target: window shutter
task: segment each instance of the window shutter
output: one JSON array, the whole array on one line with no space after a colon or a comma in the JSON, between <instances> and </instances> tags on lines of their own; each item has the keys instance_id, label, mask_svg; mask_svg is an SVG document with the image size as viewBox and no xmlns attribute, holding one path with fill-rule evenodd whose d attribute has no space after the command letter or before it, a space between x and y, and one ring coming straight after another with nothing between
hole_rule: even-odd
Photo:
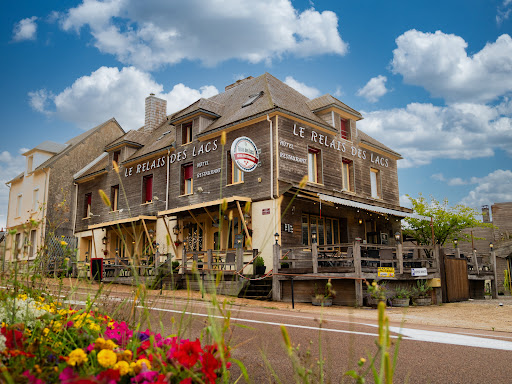
<instances>
[{"instance_id":1,"label":"window shutter","mask_svg":"<svg viewBox=\"0 0 512 384\"><path fill-rule=\"evenodd\" d=\"M152 189L153 176L148 176L146 179L146 202L152 201L152 194L153 196Z\"/></svg>"},{"instance_id":2,"label":"window shutter","mask_svg":"<svg viewBox=\"0 0 512 384\"><path fill-rule=\"evenodd\" d=\"M193 167L192 165L188 165L184 167L184 178L185 180L192 179L193 177Z\"/></svg>"},{"instance_id":3,"label":"window shutter","mask_svg":"<svg viewBox=\"0 0 512 384\"><path fill-rule=\"evenodd\" d=\"M92 200L92 194L88 194L87 197L87 205L89 205L90 207Z\"/></svg>"}]
</instances>

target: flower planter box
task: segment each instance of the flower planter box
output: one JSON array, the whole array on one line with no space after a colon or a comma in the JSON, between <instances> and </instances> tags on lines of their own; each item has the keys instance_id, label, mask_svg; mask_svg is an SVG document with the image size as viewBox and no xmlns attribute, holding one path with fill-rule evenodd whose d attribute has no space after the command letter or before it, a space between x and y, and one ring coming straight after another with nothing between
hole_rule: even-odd
<instances>
[{"instance_id":1,"label":"flower planter box","mask_svg":"<svg viewBox=\"0 0 512 384\"><path fill-rule=\"evenodd\" d=\"M392 305L395 307L408 307L410 302L410 299L408 298L393 298L392 301Z\"/></svg>"},{"instance_id":2,"label":"flower planter box","mask_svg":"<svg viewBox=\"0 0 512 384\"><path fill-rule=\"evenodd\" d=\"M312 297L312 305L317 306L332 306L332 298L330 297L322 297L318 298L316 297Z\"/></svg>"},{"instance_id":3,"label":"flower planter box","mask_svg":"<svg viewBox=\"0 0 512 384\"><path fill-rule=\"evenodd\" d=\"M372 308L377 308L380 300L376 298L374 298L370 296L368 296L367 299L367 305ZM382 301L384 301L383 299Z\"/></svg>"},{"instance_id":4,"label":"flower planter box","mask_svg":"<svg viewBox=\"0 0 512 384\"><path fill-rule=\"evenodd\" d=\"M417 298L413 299L413 304L417 306L428 306L432 304L432 298L430 297L426 298Z\"/></svg>"}]
</instances>

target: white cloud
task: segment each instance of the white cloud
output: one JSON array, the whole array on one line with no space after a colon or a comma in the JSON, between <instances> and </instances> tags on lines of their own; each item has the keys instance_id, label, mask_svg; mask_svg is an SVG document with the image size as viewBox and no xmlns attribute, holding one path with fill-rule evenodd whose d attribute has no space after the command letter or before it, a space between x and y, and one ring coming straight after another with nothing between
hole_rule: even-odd
<instances>
[{"instance_id":1,"label":"white cloud","mask_svg":"<svg viewBox=\"0 0 512 384\"><path fill-rule=\"evenodd\" d=\"M475 54L468 56L467 49L468 45L464 39L458 36L437 31L433 33L425 33L415 30L409 30L396 39L397 48L393 51L392 70L395 74L401 74L406 83L421 86L428 90L433 96L443 98L449 102L488 102L508 94L512 91L512 38L507 34L501 35L495 42L487 43L485 47Z\"/></svg>"},{"instance_id":2,"label":"white cloud","mask_svg":"<svg viewBox=\"0 0 512 384\"><path fill-rule=\"evenodd\" d=\"M379 98L386 94L388 90L386 86L387 77L380 75L369 80L367 84L362 88L357 91L357 95L366 98L370 102L377 102Z\"/></svg>"},{"instance_id":3,"label":"white cloud","mask_svg":"<svg viewBox=\"0 0 512 384\"><path fill-rule=\"evenodd\" d=\"M338 33L338 19L335 13L330 11L319 12L312 8L301 12L297 11L289 0L192 0L184 2L176 2L165 0L150 0L142 2L135 0L84 0L82 4L60 15L61 26L65 30L81 31L82 27L89 26L95 46L102 52L114 55L121 62L147 69L154 69L167 64L174 64L184 60L198 60L208 65L235 58L253 63L267 62L287 54L303 57L324 54L344 55L349 48Z\"/></svg>"},{"instance_id":4,"label":"white cloud","mask_svg":"<svg viewBox=\"0 0 512 384\"><path fill-rule=\"evenodd\" d=\"M459 177L454 178L446 179L442 173L438 173L440 174L435 174L431 175L431 178L445 183L450 186L460 186L469 184L474 182L468 181L466 181Z\"/></svg>"},{"instance_id":5,"label":"white cloud","mask_svg":"<svg viewBox=\"0 0 512 384\"><path fill-rule=\"evenodd\" d=\"M505 102L497 106L463 103L441 107L430 104L412 103L405 108L400 108L363 113L365 119L357 123L362 130L383 143L390 146L405 158L399 162L399 167L409 167L428 164L434 159L470 159L493 156L495 148L500 148L512 156L512 117L502 114L508 110L509 105Z\"/></svg>"},{"instance_id":6,"label":"white cloud","mask_svg":"<svg viewBox=\"0 0 512 384\"><path fill-rule=\"evenodd\" d=\"M509 19L512 11L512 0L503 0L503 2L499 5L497 9L496 22L498 26L502 26L503 22Z\"/></svg>"},{"instance_id":7,"label":"white cloud","mask_svg":"<svg viewBox=\"0 0 512 384\"><path fill-rule=\"evenodd\" d=\"M25 157L19 155L27 150L25 148L18 150L18 154L14 154L14 155L7 151L0 152L0 228L5 228L6 224L9 192L9 188L4 184L11 180L25 170Z\"/></svg>"},{"instance_id":8,"label":"white cloud","mask_svg":"<svg viewBox=\"0 0 512 384\"><path fill-rule=\"evenodd\" d=\"M13 32L13 36L12 40L16 42L27 40L36 40L37 26L36 21L38 17L34 16L32 17L23 19L14 25Z\"/></svg>"},{"instance_id":9,"label":"white cloud","mask_svg":"<svg viewBox=\"0 0 512 384\"><path fill-rule=\"evenodd\" d=\"M176 84L170 92L164 94L164 87L153 80L149 74L132 67L126 67L120 70L115 67L102 67L88 75L78 78L72 85L55 95L43 89L35 91L29 93L31 106L37 111L56 116L61 119L75 124L84 129L89 129L114 116L125 130L140 128L144 123L144 99L152 92L168 101L167 110L169 114L187 106L202 97L208 98L218 93L217 89L212 85L203 86L199 90L190 88L182 84Z\"/></svg>"},{"instance_id":10,"label":"white cloud","mask_svg":"<svg viewBox=\"0 0 512 384\"><path fill-rule=\"evenodd\" d=\"M320 91L317 89L313 87L307 86L307 85L296 80L292 77L288 75L285 79L284 83L302 94L310 99L313 99L320 96Z\"/></svg>"},{"instance_id":11,"label":"white cloud","mask_svg":"<svg viewBox=\"0 0 512 384\"><path fill-rule=\"evenodd\" d=\"M408 196L404 194L399 197L400 206L412 209L412 204Z\"/></svg>"},{"instance_id":12,"label":"white cloud","mask_svg":"<svg viewBox=\"0 0 512 384\"><path fill-rule=\"evenodd\" d=\"M483 205L491 205L498 202L507 202L512 201L512 171L499 169L481 178L472 178L472 182L479 185L469 192L467 196L462 199L461 203L474 208L479 208Z\"/></svg>"}]
</instances>

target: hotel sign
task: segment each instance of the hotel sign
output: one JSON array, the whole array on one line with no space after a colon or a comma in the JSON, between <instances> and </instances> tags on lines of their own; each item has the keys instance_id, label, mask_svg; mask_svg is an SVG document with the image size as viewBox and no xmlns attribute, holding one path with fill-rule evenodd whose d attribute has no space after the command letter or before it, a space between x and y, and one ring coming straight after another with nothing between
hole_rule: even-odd
<instances>
[{"instance_id":1,"label":"hotel sign","mask_svg":"<svg viewBox=\"0 0 512 384\"><path fill-rule=\"evenodd\" d=\"M258 165L259 160L259 156L257 148L254 142L249 138L244 136L238 138L233 141L231 148L231 156L236 165L241 171L246 172L252 172Z\"/></svg>"},{"instance_id":2,"label":"hotel sign","mask_svg":"<svg viewBox=\"0 0 512 384\"><path fill-rule=\"evenodd\" d=\"M427 268L411 268L411 276L415 277L422 276L427 276L428 274Z\"/></svg>"},{"instance_id":3,"label":"hotel sign","mask_svg":"<svg viewBox=\"0 0 512 384\"><path fill-rule=\"evenodd\" d=\"M379 267L378 270L378 277L395 277L395 269L392 267Z\"/></svg>"}]
</instances>

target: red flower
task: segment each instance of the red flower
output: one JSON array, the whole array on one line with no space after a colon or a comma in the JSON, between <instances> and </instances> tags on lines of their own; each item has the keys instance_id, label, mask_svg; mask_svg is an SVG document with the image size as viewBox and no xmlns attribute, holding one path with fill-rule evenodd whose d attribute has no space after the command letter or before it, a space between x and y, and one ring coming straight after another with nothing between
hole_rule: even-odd
<instances>
[{"instance_id":1,"label":"red flower","mask_svg":"<svg viewBox=\"0 0 512 384\"><path fill-rule=\"evenodd\" d=\"M4 326L0 331L2 335L6 338L6 347L10 349L17 349L22 347L23 345L24 340L23 333L17 330L13 329L8 329Z\"/></svg>"},{"instance_id":2,"label":"red flower","mask_svg":"<svg viewBox=\"0 0 512 384\"><path fill-rule=\"evenodd\" d=\"M140 346L137 350L137 355L139 355L146 350L151 346L150 340L145 340L147 341L142 342Z\"/></svg>"},{"instance_id":3,"label":"red flower","mask_svg":"<svg viewBox=\"0 0 512 384\"><path fill-rule=\"evenodd\" d=\"M119 381L120 377L120 373L119 370L109 369L107 370L99 373L96 377L96 378L100 383L111 384L115 384Z\"/></svg>"},{"instance_id":4,"label":"red flower","mask_svg":"<svg viewBox=\"0 0 512 384\"><path fill-rule=\"evenodd\" d=\"M205 382L207 383L214 384L217 377L216 371L221 367L221 363L216 359L214 355L209 352L205 352L201 358L202 362L201 370L205 376Z\"/></svg>"},{"instance_id":5,"label":"red flower","mask_svg":"<svg viewBox=\"0 0 512 384\"><path fill-rule=\"evenodd\" d=\"M176 350L171 358L174 358L182 365L187 369L193 367L199 359L199 355L203 352L200 342L197 338L196 341L192 342L188 340L182 341L182 343L178 345Z\"/></svg>"}]
</instances>

